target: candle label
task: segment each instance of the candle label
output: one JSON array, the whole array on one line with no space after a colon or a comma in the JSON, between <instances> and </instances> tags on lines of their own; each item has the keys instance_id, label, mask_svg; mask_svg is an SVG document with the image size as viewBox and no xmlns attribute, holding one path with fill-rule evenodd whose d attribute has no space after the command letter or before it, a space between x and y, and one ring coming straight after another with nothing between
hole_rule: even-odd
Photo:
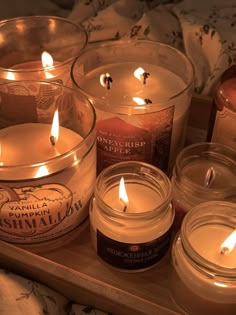
<instances>
[{"instance_id":1,"label":"candle label","mask_svg":"<svg viewBox=\"0 0 236 315\"><path fill-rule=\"evenodd\" d=\"M235 131L236 117L236 113L235 113L226 107L221 111L217 111L213 133L211 141L215 142L219 142L234 149L236 149L236 140Z\"/></svg>"},{"instance_id":2,"label":"candle label","mask_svg":"<svg viewBox=\"0 0 236 315\"><path fill-rule=\"evenodd\" d=\"M121 161L133 160L146 162L156 166L164 171L166 171L168 167L174 114L174 106L172 106L159 112L136 115L128 117L126 121L118 117L114 117L97 121L97 150L98 172L99 173L108 166Z\"/></svg>"},{"instance_id":3,"label":"candle label","mask_svg":"<svg viewBox=\"0 0 236 315\"><path fill-rule=\"evenodd\" d=\"M80 164L62 171L43 178L30 181L13 182L8 184L5 182L0 182L0 239L9 242L19 244L42 244L48 241L60 239L60 237L78 229L85 221L88 217L90 199L93 193L93 188L96 177L96 170L94 166L96 161L95 148L94 144L92 148L85 158L80 161Z\"/></svg>"},{"instance_id":4,"label":"candle label","mask_svg":"<svg viewBox=\"0 0 236 315\"><path fill-rule=\"evenodd\" d=\"M132 244L120 242L112 239L103 234L101 231L97 230L97 250L98 256L102 258L106 262L111 265L118 268L130 270L134 270L147 268L158 262L166 253L170 245L171 235L171 229L159 238L158 238L149 242Z\"/></svg>"}]
</instances>

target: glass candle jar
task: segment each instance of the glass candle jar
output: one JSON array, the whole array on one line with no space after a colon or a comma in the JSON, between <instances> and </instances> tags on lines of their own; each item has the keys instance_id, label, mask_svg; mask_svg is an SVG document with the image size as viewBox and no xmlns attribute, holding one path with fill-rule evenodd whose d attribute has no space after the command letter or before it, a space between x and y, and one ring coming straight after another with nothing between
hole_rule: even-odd
<instances>
[{"instance_id":1,"label":"glass candle jar","mask_svg":"<svg viewBox=\"0 0 236 315\"><path fill-rule=\"evenodd\" d=\"M97 120L97 149L98 173L108 166L121 161L136 160L152 164L166 172L172 166L179 151L185 143L185 132L191 97L193 89L193 70L191 62L181 52L170 46L156 42L140 40L141 41L121 41L95 45L83 51L72 65L72 80L77 87L87 95L96 108Z\"/></svg>"},{"instance_id":2,"label":"glass candle jar","mask_svg":"<svg viewBox=\"0 0 236 315\"><path fill-rule=\"evenodd\" d=\"M173 192L173 202L175 206L176 213L174 227L178 229L185 214L192 208L201 202L213 200L223 200L236 202L236 152L228 147L217 143L212 143L204 142L191 145L182 150L177 157L171 180Z\"/></svg>"},{"instance_id":3,"label":"glass candle jar","mask_svg":"<svg viewBox=\"0 0 236 315\"><path fill-rule=\"evenodd\" d=\"M236 65L234 64L223 73L220 80L217 85L214 95L214 99L211 117L211 122L209 130L208 137L211 141L218 142L228 146L236 150L236 136L235 138L236 130L236 87Z\"/></svg>"},{"instance_id":4,"label":"glass candle jar","mask_svg":"<svg viewBox=\"0 0 236 315\"><path fill-rule=\"evenodd\" d=\"M71 65L75 58L83 49L87 42L87 35L84 29L80 26L66 19L50 16L28 16L5 20L0 23L1 40L0 51L1 58L0 63L0 81L13 80L31 80L56 81L65 85L71 85L70 76L70 71Z\"/></svg>"},{"instance_id":5,"label":"glass candle jar","mask_svg":"<svg viewBox=\"0 0 236 315\"><path fill-rule=\"evenodd\" d=\"M179 235L176 237L172 247L172 259L171 286L173 297L176 303L181 306L183 310L192 315L206 314L223 315L234 315L236 308L236 249L235 247L229 252L222 251L222 245L226 239L236 231L236 203L220 201L211 201L200 204L192 209L186 216L183 221ZM234 245L236 240L234 239Z\"/></svg>"},{"instance_id":6,"label":"glass candle jar","mask_svg":"<svg viewBox=\"0 0 236 315\"><path fill-rule=\"evenodd\" d=\"M93 107L87 99L77 91L58 84L32 81L7 82L0 86L0 225L0 239L18 245L43 250L60 245L65 241L87 221L89 210L89 204L96 178L95 115Z\"/></svg>"},{"instance_id":7,"label":"glass candle jar","mask_svg":"<svg viewBox=\"0 0 236 315\"><path fill-rule=\"evenodd\" d=\"M129 161L131 162L121 162L107 168L98 176L94 191L94 197L91 203L90 210L90 222L92 243L99 257L108 264L121 270L138 271L149 268L159 261L166 253L169 247L171 234L171 228L174 217L174 210L172 206L171 199L172 195L170 182L166 175L160 170L148 164L139 162ZM126 203L122 202L122 195L119 197L120 181L123 176L128 198Z\"/></svg>"}]
</instances>

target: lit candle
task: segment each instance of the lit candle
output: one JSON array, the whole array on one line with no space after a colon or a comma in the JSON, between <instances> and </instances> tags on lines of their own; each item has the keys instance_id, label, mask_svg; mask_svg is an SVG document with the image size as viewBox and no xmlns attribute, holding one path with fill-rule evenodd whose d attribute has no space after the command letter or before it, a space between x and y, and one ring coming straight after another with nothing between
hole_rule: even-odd
<instances>
[{"instance_id":1,"label":"lit candle","mask_svg":"<svg viewBox=\"0 0 236 315\"><path fill-rule=\"evenodd\" d=\"M236 204L228 202L218 201L212 201L200 204L192 209L185 217L183 223L180 233L173 243L172 254L172 266L171 288L175 300L186 312L193 315L207 314L222 315L220 314L235 315L236 303L235 297L236 293L236 273L235 222Z\"/></svg>"},{"instance_id":2,"label":"lit candle","mask_svg":"<svg viewBox=\"0 0 236 315\"><path fill-rule=\"evenodd\" d=\"M212 226L208 225L195 230L190 234L189 240L191 244L194 249L198 254L206 259L206 260L218 265L219 266L231 268L236 268L236 250L231 251L225 255L221 253L222 245L229 235L233 233L233 229L229 227L220 225L214 225ZM209 240L209 244L206 244L206 240Z\"/></svg>"},{"instance_id":3,"label":"lit candle","mask_svg":"<svg viewBox=\"0 0 236 315\"><path fill-rule=\"evenodd\" d=\"M126 160L138 160L150 163L166 171L173 165L176 155L183 146L185 141L185 130L192 89L192 67L188 60L178 52L163 44L142 41L131 43L111 43L101 47L94 47L83 52L72 65L72 80L92 100L97 112L97 128L98 172L114 163ZM109 91L101 81L101 77L105 78L107 73L112 79L112 85ZM177 63L182 65L176 68Z\"/></svg>"},{"instance_id":4,"label":"lit candle","mask_svg":"<svg viewBox=\"0 0 236 315\"><path fill-rule=\"evenodd\" d=\"M176 209L175 226L177 230L180 226L183 218L189 210L201 202L213 200L221 200L236 201L235 190L236 192L236 152L225 146L215 143L198 143L189 146L182 150L177 157L172 176L173 200Z\"/></svg>"},{"instance_id":5,"label":"lit candle","mask_svg":"<svg viewBox=\"0 0 236 315\"><path fill-rule=\"evenodd\" d=\"M90 224L92 240L93 245L99 257L108 264L121 269L132 270L140 270L149 268L159 261L166 253L169 247L171 234L171 227L174 216L174 212L171 202L170 184L168 179L165 174L158 169L146 163L134 162L121 162L104 170L98 177L95 187L95 197L91 203L90 212Z\"/></svg>"},{"instance_id":6,"label":"lit candle","mask_svg":"<svg viewBox=\"0 0 236 315\"><path fill-rule=\"evenodd\" d=\"M42 123L39 116L27 115L27 108L30 102L35 106L36 98L32 96L26 98L28 102L22 102L22 111L26 113L24 122L22 115L20 122L10 111L12 105L7 101L11 99L14 105L14 99L23 101L26 97L12 94L10 98L1 98L0 114L3 121L9 125L4 128L0 129L1 158L0 173L1 177L0 186L0 210L1 214L0 221L0 239L23 246L29 246L33 249L38 247L43 250L58 246L69 240L74 235L73 231L79 232L88 218L88 205L93 192L93 187L96 176L96 160L95 133L94 129L95 117L94 111L90 103L80 93L60 85L60 93L73 96L73 101L70 105L67 117L69 123L68 127L59 126L60 112L56 106L58 102L50 102L51 107L57 108L51 124ZM4 84L5 88L17 93L16 86L20 87L26 83L19 81L11 83ZM47 87L51 89L55 88L54 84L42 82L33 82L38 90ZM44 100L51 99L50 95L46 95ZM4 107L8 107L9 111L5 112Z\"/></svg>"},{"instance_id":7,"label":"lit candle","mask_svg":"<svg viewBox=\"0 0 236 315\"><path fill-rule=\"evenodd\" d=\"M16 64L13 66L11 68L7 73L7 79L10 80L23 80L21 79L28 80L45 80L49 81L52 80L54 81L60 79L64 76L66 75L65 70L65 69L59 67L60 63L58 61L54 61L52 55L45 51L41 54L41 60L37 61L28 61L24 63ZM22 73L22 72L24 72L24 77ZM67 68L67 69L69 73L69 69Z\"/></svg>"}]
</instances>

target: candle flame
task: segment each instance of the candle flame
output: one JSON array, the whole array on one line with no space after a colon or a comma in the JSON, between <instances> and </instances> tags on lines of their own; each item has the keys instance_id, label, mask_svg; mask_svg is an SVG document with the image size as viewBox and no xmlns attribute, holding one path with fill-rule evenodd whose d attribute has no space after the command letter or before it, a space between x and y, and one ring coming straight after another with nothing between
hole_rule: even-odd
<instances>
[{"instance_id":1,"label":"candle flame","mask_svg":"<svg viewBox=\"0 0 236 315\"><path fill-rule=\"evenodd\" d=\"M48 53L49 52L44 51L41 56L42 64L42 65L44 68L51 67L52 67L54 63L53 60L52 56Z\"/></svg>"},{"instance_id":2,"label":"candle flame","mask_svg":"<svg viewBox=\"0 0 236 315\"><path fill-rule=\"evenodd\" d=\"M13 72L7 72L7 77L6 75L7 80L15 80L15 76Z\"/></svg>"},{"instance_id":3,"label":"candle flame","mask_svg":"<svg viewBox=\"0 0 236 315\"><path fill-rule=\"evenodd\" d=\"M105 88L107 88L108 82L109 84L108 78L111 78L110 74L108 73L104 74L101 74L100 77L100 84Z\"/></svg>"},{"instance_id":4,"label":"candle flame","mask_svg":"<svg viewBox=\"0 0 236 315\"><path fill-rule=\"evenodd\" d=\"M139 97L133 97L133 101L137 104L140 105L145 105L146 104L145 100Z\"/></svg>"},{"instance_id":5,"label":"candle flame","mask_svg":"<svg viewBox=\"0 0 236 315\"><path fill-rule=\"evenodd\" d=\"M142 68L141 67L137 68L134 72L134 76L139 80L142 81L143 79L143 75L145 72L146 71Z\"/></svg>"},{"instance_id":6,"label":"candle flame","mask_svg":"<svg viewBox=\"0 0 236 315\"><path fill-rule=\"evenodd\" d=\"M124 211L125 212L127 208L128 202L129 202L128 197L125 186L124 180L123 176L120 181L119 190L119 199L122 204L123 204L124 208L123 212Z\"/></svg>"},{"instance_id":7,"label":"candle flame","mask_svg":"<svg viewBox=\"0 0 236 315\"><path fill-rule=\"evenodd\" d=\"M54 114L52 125L51 132L50 140L52 145L55 145L58 140L59 136L59 116L58 109L57 109Z\"/></svg>"},{"instance_id":8,"label":"candle flame","mask_svg":"<svg viewBox=\"0 0 236 315\"><path fill-rule=\"evenodd\" d=\"M222 244L221 247L221 252L219 252L223 255L225 255L229 253L233 250L236 245L236 230L234 230L229 236Z\"/></svg>"},{"instance_id":9,"label":"candle flame","mask_svg":"<svg viewBox=\"0 0 236 315\"><path fill-rule=\"evenodd\" d=\"M210 167L207 171L205 178L204 185L206 187L210 187L214 180L216 175L216 173L213 167Z\"/></svg>"},{"instance_id":10,"label":"candle flame","mask_svg":"<svg viewBox=\"0 0 236 315\"><path fill-rule=\"evenodd\" d=\"M49 52L44 51L41 56L42 65L44 68L53 67L54 63L52 56L48 53ZM50 73L47 71L45 71L45 75L47 79L50 79L55 77Z\"/></svg>"}]
</instances>

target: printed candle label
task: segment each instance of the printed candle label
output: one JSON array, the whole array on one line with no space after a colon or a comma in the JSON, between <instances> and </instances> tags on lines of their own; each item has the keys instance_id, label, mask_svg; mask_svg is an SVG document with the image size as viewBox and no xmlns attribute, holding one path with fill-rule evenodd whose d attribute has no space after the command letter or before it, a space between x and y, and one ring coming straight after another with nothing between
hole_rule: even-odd
<instances>
[{"instance_id":1,"label":"printed candle label","mask_svg":"<svg viewBox=\"0 0 236 315\"><path fill-rule=\"evenodd\" d=\"M9 242L19 244L37 244L46 242L60 237L78 228L88 217L90 199L93 193L93 188L96 178L96 148L94 145L89 153L80 162L80 164L66 169L56 174L51 175L41 179L17 182L0 182L0 239Z\"/></svg>"},{"instance_id":2,"label":"printed candle label","mask_svg":"<svg viewBox=\"0 0 236 315\"><path fill-rule=\"evenodd\" d=\"M48 236L52 236L56 237L64 231L73 229L72 221L76 219L77 213L80 212L84 205L81 199L75 201L72 192L65 186L58 184L48 184L50 185L20 187L16 188L10 188L1 184L0 193L0 211L1 215L0 220L0 234L1 238L7 241L11 241L23 243L31 240L35 242L39 242L43 239L47 239Z\"/></svg>"},{"instance_id":3,"label":"printed candle label","mask_svg":"<svg viewBox=\"0 0 236 315\"><path fill-rule=\"evenodd\" d=\"M233 148L236 149L236 136L235 132L236 118L236 113L234 113L230 110L228 108L224 107L225 108L221 111L217 111L213 133L212 137L212 141L219 142L225 145Z\"/></svg>"},{"instance_id":4,"label":"printed candle label","mask_svg":"<svg viewBox=\"0 0 236 315\"><path fill-rule=\"evenodd\" d=\"M122 119L117 116L103 120L97 120L97 150L98 172L99 173L108 166L118 162L130 160L143 161L154 165L166 172L169 161L174 111L174 105L164 110L153 113L149 113L138 115L128 116L128 121Z\"/></svg>"},{"instance_id":5,"label":"printed candle label","mask_svg":"<svg viewBox=\"0 0 236 315\"><path fill-rule=\"evenodd\" d=\"M132 270L142 269L151 266L159 261L166 253L170 245L171 229L159 238L145 243L140 243L132 244L124 243L111 239L103 234L101 231L97 230L97 252L99 257L109 264L115 267L123 269Z\"/></svg>"}]
</instances>

